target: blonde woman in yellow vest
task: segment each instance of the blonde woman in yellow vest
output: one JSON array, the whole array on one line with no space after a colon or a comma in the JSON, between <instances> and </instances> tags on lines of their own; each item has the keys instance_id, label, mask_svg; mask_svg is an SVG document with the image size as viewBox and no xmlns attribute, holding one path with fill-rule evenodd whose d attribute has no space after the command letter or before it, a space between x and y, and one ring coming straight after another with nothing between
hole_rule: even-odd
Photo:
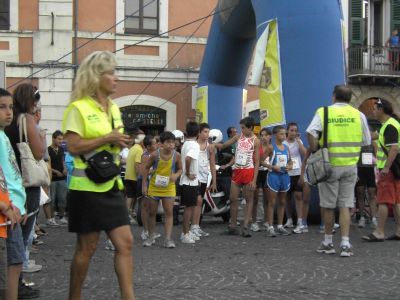
<instances>
[{"instance_id":1,"label":"blonde woman in yellow vest","mask_svg":"<svg viewBox=\"0 0 400 300\"><path fill-rule=\"evenodd\" d=\"M400 125L398 116L394 114L391 103L383 99L377 99L374 108L374 117L383 125L380 129L378 138L377 165L379 172L377 184L378 223L375 231L363 237L363 239L369 242L383 242L385 238L385 227L388 216L388 204L393 206L396 222L395 232L386 239L391 240L400 241L400 179L395 178L390 168L394 162L399 151L400 129Z\"/></svg>"},{"instance_id":2,"label":"blonde woman in yellow vest","mask_svg":"<svg viewBox=\"0 0 400 300\"><path fill-rule=\"evenodd\" d=\"M89 174L88 169L88 159L95 157L102 159L108 156L113 163L114 171L119 164L118 157L121 147L127 147L131 137L122 133L122 118L118 107L109 96L115 92L117 79L115 73L116 61L114 55L107 51L97 51L85 58L78 69L71 98L71 102L64 114L63 129L70 153L74 158L74 166L69 186L70 192L68 196L69 210L69 232L77 232L77 244L71 265L69 299L77 300L81 298L82 288L91 259L97 247L101 231L105 231L116 248L114 262L121 293L121 298L125 300L135 299L132 280L133 266L132 249L133 239L129 222L127 206L122 192L123 186L121 178L115 172L111 172L111 180L106 176L99 180Z\"/></svg>"},{"instance_id":3,"label":"blonde woman in yellow vest","mask_svg":"<svg viewBox=\"0 0 400 300\"><path fill-rule=\"evenodd\" d=\"M340 227L342 238L340 245L340 257L349 257L353 255L353 248L350 243L349 237L350 225L350 210L354 205L354 193L357 176L357 164L362 146L371 144L371 138L367 121L365 115L353 107L349 104L352 97L352 90L347 86L343 85L339 85L334 88L332 99L333 103L328 109L327 128L324 128L324 108L319 108L307 130L309 145L309 151L313 152L323 145L323 133L327 129L327 144L329 155L329 161L332 167L332 173L326 181L318 184L320 205L323 210L323 219L325 227L325 235L324 239L317 250L318 253L329 254L335 254L332 232L334 223L334 217L336 206L340 211Z\"/></svg>"},{"instance_id":4,"label":"blonde woman in yellow vest","mask_svg":"<svg viewBox=\"0 0 400 300\"><path fill-rule=\"evenodd\" d=\"M143 171L142 192L144 196L147 196L148 206L148 238L143 242L143 246L148 247L152 246L155 242L154 231L156 218L156 214L159 201L162 201L165 216L164 227L165 235L164 248L175 248L175 244L171 237L173 225L173 208L176 195L176 188L175 184L177 179L182 173L181 155L175 149L175 136L170 132L164 132L160 134L160 140L161 144L159 148L151 154ZM153 167L153 173L148 181L149 172L151 167Z\"/></svg>"}]
</instances>

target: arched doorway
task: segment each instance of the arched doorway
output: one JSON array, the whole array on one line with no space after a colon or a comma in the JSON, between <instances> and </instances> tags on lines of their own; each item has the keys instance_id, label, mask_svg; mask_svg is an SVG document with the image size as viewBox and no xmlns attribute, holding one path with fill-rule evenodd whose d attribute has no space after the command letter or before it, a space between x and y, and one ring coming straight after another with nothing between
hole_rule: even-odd
<instances>
[{"instance_id":1,"label":"arched doorway","mask_svg":"<svg viewBox=\"0 0 400 300\"><path fill-rule=\"evenodd\" d=\"M176 105L168 100L153 96L147 95L140 95L137 99L137 95L128 95L114 99L114 101L120 108L124 118L126 118L127 124L133 124L138 125L145 132L153 135L157 132L166 130L171 131L176 129L177 118L176 113Z\"/></svg>"}]
</instances>

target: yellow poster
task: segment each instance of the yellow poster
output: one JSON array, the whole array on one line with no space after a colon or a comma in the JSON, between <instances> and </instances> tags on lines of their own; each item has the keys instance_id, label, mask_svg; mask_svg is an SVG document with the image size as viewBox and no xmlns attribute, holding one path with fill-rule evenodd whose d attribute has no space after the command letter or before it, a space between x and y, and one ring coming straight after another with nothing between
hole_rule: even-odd
<instances>
[{"instance_id":1,"label":"yellow poster","mask_svg":"<svg viewBox=\"0 0 400 300\"><path fill-rule=\"evenodd\" d=\"M260 90L259 99L260 97L260 117L261 127L268 127L285 124L286 120L285 119L284 102L282 88L279 38L278 25L276 20L272 20L268 25L266 29L268 38L265 55L265 59L259 86Z\"/></svg>"},{"instance_id":2,"label":"yellow poster","mask_svg":"<svg viewBox=\"0 0 400 300\"><path fill-rule=\"evenodd\" d=\"M199 87L197 88L196 109L196 121L199 123L208 123L208 86L202 86L204 87Z\"/></svg>"}]
</instances>

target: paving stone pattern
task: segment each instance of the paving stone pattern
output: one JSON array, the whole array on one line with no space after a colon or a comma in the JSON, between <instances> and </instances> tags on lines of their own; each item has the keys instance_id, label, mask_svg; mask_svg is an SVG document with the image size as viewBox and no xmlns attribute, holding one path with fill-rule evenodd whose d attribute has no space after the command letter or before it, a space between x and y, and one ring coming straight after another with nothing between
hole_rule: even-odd
<instances>
[{"instance_id":1,"label":"paving stone pattern","mask_svg":"<svg viewBox=\"0 0 400 300\"><path fill-rule=\"evenodd\" d=\"M177 245L176 249L162 249L162 237L152 248L142 248L140 238L141 227L133 226L135 241L134 251L135 263L134 283L137 299L188 299L192 300L217 299L308 299L400 299L400 241L386 241L382 243L368 243L360 241L362 234L368 233L370 229L359 229L352 226L351 237L356 256L349 258L342 258L337 255L327 255L319 254L315 251L323 237L316 226L310 227L310 233L285 237L268 238L264 232L254 233L252 238L221 235L227 226L217 219L206 219L203 228L212 234L194 245L184 245L179 242L180 226L175 226L173 236ZM74 250L75 236L63 228L48 228L49 236L42 238L45 244L40 246L39 252L31 257L44 266L41 272L25 276L30 280L34 281L42 293L41 299L66 299L68 291L69 267ZM113 268L113 252L104 250L105 236L102 236L98 249L91 263L84 290L83 299L119 299L118 283ZM388 234L395 228L392 220L388 227ZM339 246L339 234L334 237L335 246ZM158 224L157 231L162 233L162 226Z\"/></svg>"}]
</instances>

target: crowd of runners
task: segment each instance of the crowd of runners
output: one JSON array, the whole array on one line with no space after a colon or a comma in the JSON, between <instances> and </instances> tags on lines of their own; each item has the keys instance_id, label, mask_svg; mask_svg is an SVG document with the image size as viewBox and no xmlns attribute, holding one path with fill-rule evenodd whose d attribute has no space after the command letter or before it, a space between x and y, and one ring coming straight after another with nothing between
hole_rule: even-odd
<instances>
[{"instance_id":1,"label":"crowd of runners","mask_svg":"<svg viewBox=\"0 0 400 300\"><path fill-rule=\"evenodd\" d=\"M143 247L153 247L163 234L163 248L174 248L178 245L173 239L173 230L180 230L180 244L194 244L210 235L201 226L204 198L207 193L212 197L219 193L218 172L224 171L231 178L224 190L229 196L229 224L224 234L250 238L252 233L264 230L268 237L284 236L307 233L310 196L312 187L307 177L307 159L324 144L322 139L326 138L332 170L327 180L318 184L321 212L321 232L325 235L316 252L327 254L335 254L332 234L340 227L341 232L340 255L345 258L354 255L349 236L350 215L356 213L358 227L371 226L371 233L362 238L369 242L381 242L385 240L400 240L400 181L397 166L400 125L390 103L383 99L372 99L374 118L382 124L379 132L369 127L365 115L349 105L352 93L346 85L335 86L328 117L322 108L318 110L306 131L307 143L302 140L298 125L294 123L262 129L255 134L255 121L250 117L245 117L227 129L225 142L221 130L212 129L208 123L187 122L185 132L178 130L161 132L159 136L146 135L139 127L129 132L124 131L119 108L109 98L115 91L117 78L114 74L116 62L113 55L105 51L93 53L83 61L78 71L70 104L65 113L62 130L53 132L51 145L47 148L45 134L40 128L41 111L39 90L30 84L20 84L12 94L0 88L0 289L4 299L39 298L40 292L23 279L23 272L38 272L42 268L28 257L41 242L40 236L47 234L45 229L38 226L37 215L42 205L48 226L69 225L69 231L77 233L77 244L71 266L70 299L80 299L82 287L92 257L97 247L101 230L108 235L106 249L115 250L115 266L123 299L134 299L132 272L133 268L132 253L133 238L130 226L139 219L143 226L141 236ZM43 163L51 178L47 185L38 186L42 179L30 170L26 163L26 149L27 145L32 159ZM395 232L387 237L384 231L390 207L397 220ZM174 228L176 205L183 210L181 229ZM164 234L155 231L157 215L162 207ZM244 219L238 219L239 202L244 204ZM339 225L334 222L336 208L339 212ZM327 137L322 134L329 128Z\"/></svg>"}]
</instances>

